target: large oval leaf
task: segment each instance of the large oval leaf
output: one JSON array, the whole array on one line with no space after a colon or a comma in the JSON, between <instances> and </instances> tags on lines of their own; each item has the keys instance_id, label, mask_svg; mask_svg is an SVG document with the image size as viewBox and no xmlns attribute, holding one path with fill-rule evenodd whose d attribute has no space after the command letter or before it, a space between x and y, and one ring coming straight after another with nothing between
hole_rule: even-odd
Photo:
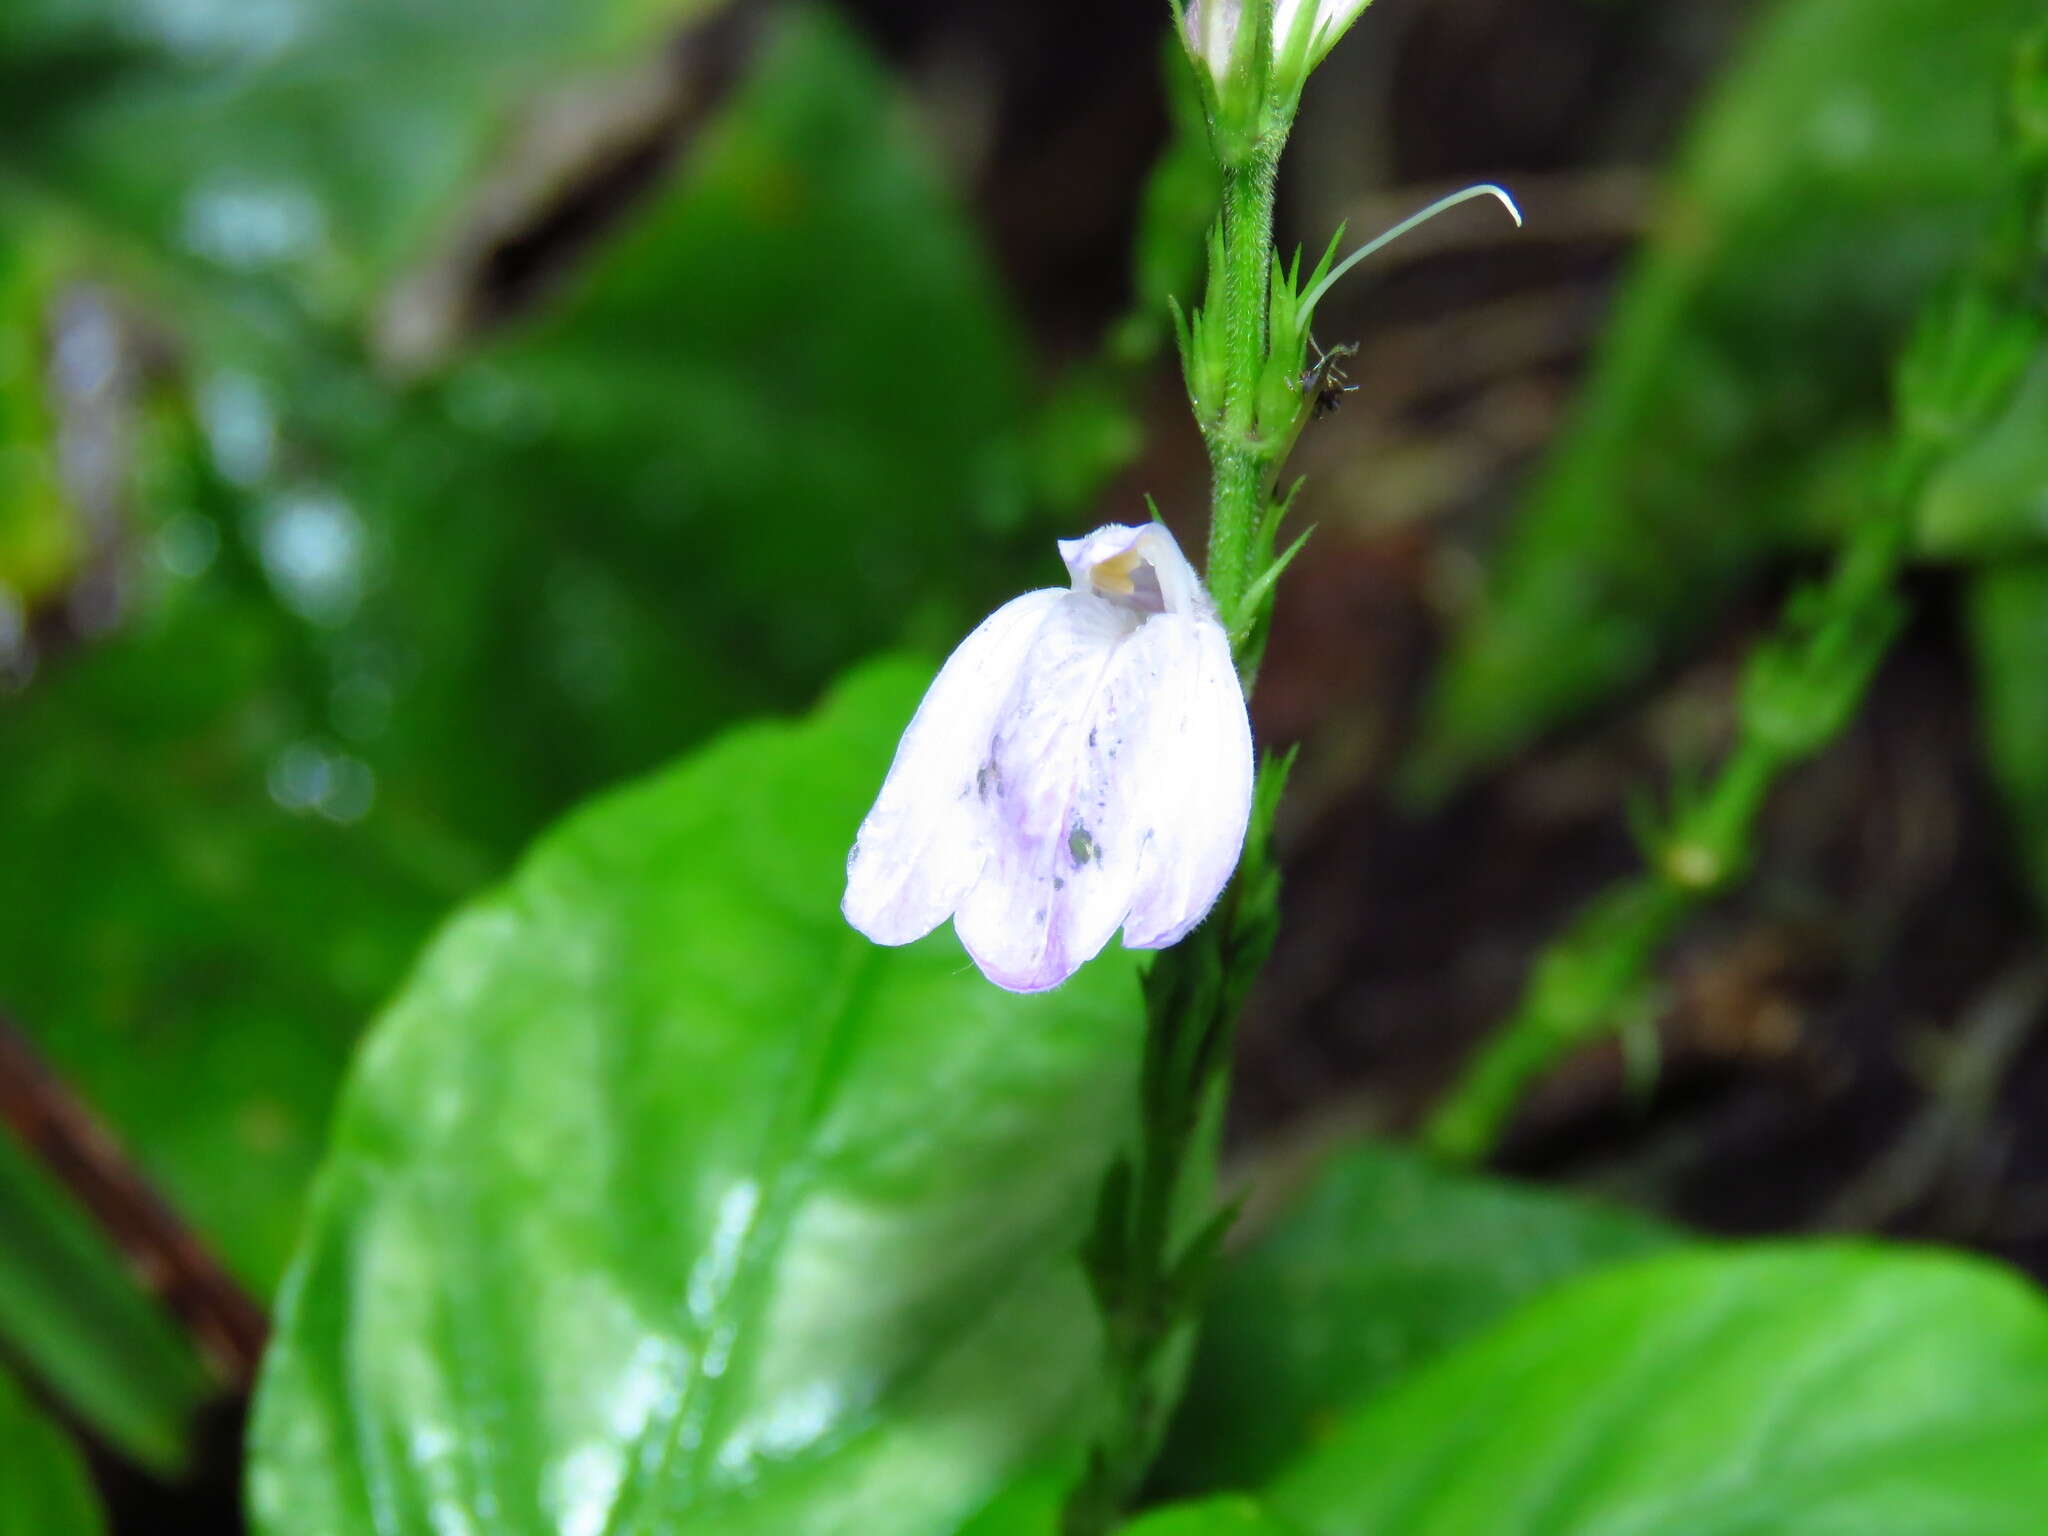
<instances>
[{"instance_id":1,"label":"large oval leaf","mask_svg":"<svg viewBox=\"0 0 2048 1536\"><path fill-rule=\"evenodd\" d=\"M307 1238L290 1275L257 1409L252 1494L259 1527L270 1532L401 1533L917 1532L953 1530L1020 1471L1072 1455L1091 1427L1101 1338L1073 1250L1132 1098L1140 1018L1131 962L1121 951L1037 999L1002 994L977 976L948 932L902 950L879 950L846 928L836 912L846 846L928 671L897 665L864 672L805 725L753 727L575 817L541 844L509 887L456 919L372 1035L347 1092Z\"/></svg>"},{"instance_id":2,"label":"large oval leaf","mask_svg":"<svg viewBox=\"0 0 2048 1536\"><path fill-rule=\"evenodd\" d=\"M1268 1490L1273 1509L1317 1536L1739 1536L2015 1536L2040 1530L2048 1501L2048 1305L2025 1282L1977 1261L1849 1246L1688 1253L1604 1272L1551 1293L1367 1409Z\"/></svg>"},{"instance_id":3,"label":"large oval leaf","mask_svg":"<svg viewBox=\"0 0 2048 1536\"><path fill-rule=\"evenodd\" d=\"M58 1430L34 1409L10 1378L0 1372L0 1536L96 1536L105 1526L88 1482L82 1458Z\"/></svg>"},{"instance_id":4,"label":"large oval leaf","mask_svg":"<svg viewBox=\"0 0 2048 1536\"><path fill-rule=\"evenodd\" d=\"M1349 1410L1542 1291L1584 1271L1672 1244L1679 1235L1647 1218L1572 1195L1452 1169L1405 1147L1369 1144L1346 1149L1319 1172L1311 1189L1257 1243L1223 1270L1204 1314L1194 1366L1158 1471L1157 1487L1180 1495L1263 1482Z\"/></svg>"}]
</instances>

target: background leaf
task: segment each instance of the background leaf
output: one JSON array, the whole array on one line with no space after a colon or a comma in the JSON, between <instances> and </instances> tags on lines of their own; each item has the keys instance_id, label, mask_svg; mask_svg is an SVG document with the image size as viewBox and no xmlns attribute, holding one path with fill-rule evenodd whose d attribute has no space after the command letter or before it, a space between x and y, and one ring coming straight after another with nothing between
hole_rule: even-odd
<instances>
[{"instance_id":1,"label":"background leaf","mask_svg":"<svg viewBox=\"0 0 2048 1536\"><path fill-rule=\"evenodd\" d=\"M0 1536L94 1536L105 1528L81 1458L64 1436L35 1409L5 1372L0 1372Z\"/></svg>"},{"instance_id":2,"label":"background leaf","mask_svg":"<svg viewBox=\"0 0 2048 1536\"><path fill-rule=\"evenodd\" d=\"M282 617L236 519L242 503L207 472L186 430L142 451L154 480L156 537L197 537L218 551L201 571L182 577L159 566L144 573L154 589L125 631L68 656L0 714L0 799L9 827L10 858L0 862L0 906L19 912L63 912L65 922L0 925L0 990L39 1048L91 1102L165 1192L240 1272L267 1292L289 1246L333 1091L358 1029L476 861L449 865L446 842L325 725L330 688L315 635ZM349 798L306 800L292 785L307 774Z\"/></svg>"},{"instance_id":3,"label":"background leaf","mask_svg":"<svg viewBox=\"0 0 2048 1536\"><path fill-rule=\"evenodd\" d=\"M1985 751L2017 830L2019 864L2031 881L2037 900L2048 906L2048 691L2042 688L2042 659L2048 656L2048 561L2016 562L1976 573L1969 584L1967 610L1974 653Z\"/></svg>"},{"instance_id":4,"label":"background leaf","mask_svg":"<svg viewBox=\"0 0 2048 1536\"><path fill-rule=\"evenodd\" d=\"M1161 1490L1181 1494L1260 1484L1352 1408L1562 1279L1674 1243L1679 1236L1645 1217L1556 1192L1452 1170L1401 1146L1367 1144L1332 1155L1304 1196L1222 1271L1204 1317L1188 1386L1156 1476Z\"/></svg>"},{"instance_id":5,"label":"background leaf","mask_svg":"<svg viewBox=\"0 0 2048 1536\"><path fill-rule=\"evenodd\" d=\"M2008 174L1998 126L2015 41L2040 19L2035 0L1990 0L1960 9L1941 0L1789 0L1769 16L1701 114L1648 246L1620 295L1576 415L1516 516L1479 603L1462 617L1414 766L1418 783L1439 788L1635 681L1693 633L1770 554L1858 511L1867 460L1887 421L1890 359L1929 288L1975 243Z\"/></svg>"},{"instance_id":6,"label":"background leaf","mask_svg":"<svg viewBox=\"0 0 2048 1536\"><path fill-rule=\"evenodd\" d=\"M437 914L492 876L547 819L600 786L648 768L732 718L801 703L841 665L910 631L951 644L983 591L1015 590L1013 548L988 532L1017 514L1003 488L1023 414L1022 354L992 278L902 117L893 87L857 36L826 12L800 7L783 16L727 110L553 305L448 360L430 380L396 387L319 325L231 313L84 235L48 236L36 299L46 305L86 279L135 281L129 302L180 334L190 374L149 400L134 460L133 606L122 629L55 659L0 714L0 809L10 844L0 890L7 911L61 910L66 922L0 930L0 995L243 1279L266 1293L282 1268L343 1060ZM221 112L204 133L291 140L263 105L287 90L243 78L312 64L295 54L253 60L201 103L171 91L151 109ZM417 122L397 109L360 153L410 158L448 103ZM154 155L151 139L92 130L94 154ZM467 104L488 118L524 67ZM404 28L354 37L353 49L419 41ZM326 89L341 92L373 65L352 55ZM391 91L415 84L411 59L393 65ZM87 213L102 205L89 179L76 193ZM543 52L552 33L511 28ZM173 176L179 156L135 175Z\"/></svg>"},{"instance_id":7,"label":"background leaf","mask_svg":"<svg viewBox=\"0 0 2048 1536\"><path fill-rule=\"evenodd\" d=\"M695 1524L727 1532L952 1531L1022 1472L1078 1452L1092 1425L1101 1343L1074 1251L1133 1093L1139 1011L1130 956L1112 952L1058 992L1023 999L988 986L946 933L899 951L872 947L837 916L845 850L929 670L895 664L861 673L806 724L745 729L670 772L608 798L549 836L507 889L473 906L446 931L371 1038L345 1100L308 1238L288 1286L255 1420L252 1501L261 1530L422 1532L487 1522L494 1532L648 1532Z\"/></svg>"},{"instance_id":8,"label":"background leaf","mask_svg":"<svg viewBox=\"0 0 2048 1536\"><path fill-rule=\"evenodd\" d=\"M0 1314L0 1343L74 1414L136 1460L163 1474L176 1470L183 1457L188 1419L206 1391L207 1379L188 1342L140 1289L102 1235L6 1134L0 1133Z\"/></svg>"},{"instance_id":9,"label":"background leaf","mask_svg":"<svg viewBox=\"0 0 2048 1536\"><path fill-rule=\"evenodd\" d=\"M1515 1531L1528 1536L1598 1536L1679 1531L1695 1536L1854 1532L1861 1536L2012 1536L2035 1527L2048 1500L2048 1305L2022 1280L1982 1262L1856 1246L1681 1254L1604 1272L1550 1293L1367 1408L1273 1483L1266 1495L1277 1512L1319 1536L1397 1531L1409 1536Z\"/></svg>"},{"instance_id":10,"label":"background leaf","mask_svg":"<svg viewBox=\"0 0 2048 1536\"><path fill-rule=\"evenodd\" d=\"M418 259L470 193L522 115L545 93L644 61L682 20L710 9L710 0L466 0L421 7L395 0L337 5L268 0L229 5L163 6L144 0L15 0L0 23L0 49L14 78L36 86L27 132L9 135L0 163L80 204L145 250L232 281L270 283L315 314L362 312L406 261Z\"/></svg>"},{"instance_id":11,"label":"background leaf","mask_svg":"<svg viewBox=\"0 0 2048 1536\"><path fill-rule=\"evenodd\" d=\"M1919 541L1932 555L1967 558L2038 558L2048 546L2048 347L2043 350L1999 417L1937 469L1924 496L1919 523Z\"/></svg>"},{"instance_id":12,"label":"background leaf","mask_svg":"<svg viewBox=\"0 0 2048 1536\"><path fill-rule=\"evenodd\" d=\"M1290 1536L1297 1528L1287 1525L1248 1498L1238 1495L1228 1495L1198 1503L1170 1507L1152 1511L1122 1528L1126 1536Z\"/></svg>"}]
</instances>

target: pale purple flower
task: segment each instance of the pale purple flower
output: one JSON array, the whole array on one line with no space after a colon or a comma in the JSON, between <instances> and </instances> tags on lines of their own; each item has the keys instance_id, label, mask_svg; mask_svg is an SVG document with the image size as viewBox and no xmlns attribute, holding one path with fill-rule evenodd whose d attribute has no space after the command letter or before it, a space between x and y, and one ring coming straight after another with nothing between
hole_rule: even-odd
<instances>
[{"instance_id":1,"label":"pale purple flower","mask_svg":"<svg viewBox=\"0 0 2048 1536\"><path fill-rule=\"evenodd\" d=\"M852 849L842 910L851 924L879 944L907 944L952 917L962 942L988 979L1015 992L1055 987L1100 951L1119 926L1128 948L1162 948L1177 942L1208 913L1239 859L1249 818L1254 774L1250 728L1229 641L1197 576L1164 526L1110 525L1059 546L1073 584L1024 594L995 611L954 651L923 699Z\"/></svg>"}]
</instances>

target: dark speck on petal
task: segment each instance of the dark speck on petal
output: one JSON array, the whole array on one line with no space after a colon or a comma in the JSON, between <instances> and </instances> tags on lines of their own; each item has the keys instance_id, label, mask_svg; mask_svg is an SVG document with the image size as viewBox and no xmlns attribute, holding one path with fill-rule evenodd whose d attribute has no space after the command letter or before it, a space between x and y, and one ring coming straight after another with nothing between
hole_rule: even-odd
<instances>
[{"instance_id":1,"label":"dark speck on petal","mask_svg":"<svg viewBox=\"0 0 2048 1536\"><path fill-rule=\"evenodd\" d=\"M1070 855L1077 866L1084 865L1097 856L1098 846L1089 830L1077 822L1068 837L1068 847Z\"/></svg>"}]
</instances>

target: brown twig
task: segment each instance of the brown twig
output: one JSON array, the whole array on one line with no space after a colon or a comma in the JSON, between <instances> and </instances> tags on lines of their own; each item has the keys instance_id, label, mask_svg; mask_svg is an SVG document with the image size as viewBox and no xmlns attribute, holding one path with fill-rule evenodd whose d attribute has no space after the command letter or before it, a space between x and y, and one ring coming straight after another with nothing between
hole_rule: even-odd
<instances>
[{"instance_id":1,"label":"brown twig","mask_svg":"<svg viewBox=\"0 0 2048 1536\"><path fill-rule=\"evenodd\" d=\"M125 1258L142 1285L189 1331L227 1385L242 1393L250 1388L269 1329L263 1312L131 1162L117 1140L39 1057L14 1022L0 1015L0 1120L82 1205Z\"/></svg>"}]
</instances>

